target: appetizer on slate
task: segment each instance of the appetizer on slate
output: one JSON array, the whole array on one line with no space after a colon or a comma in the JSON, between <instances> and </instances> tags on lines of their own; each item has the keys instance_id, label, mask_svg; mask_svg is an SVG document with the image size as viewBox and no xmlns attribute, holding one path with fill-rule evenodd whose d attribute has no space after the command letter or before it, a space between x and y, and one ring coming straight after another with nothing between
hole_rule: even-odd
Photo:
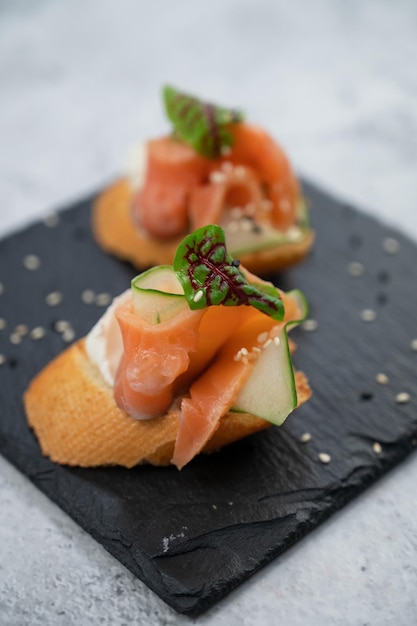
<instances>
[{"instance_id":1,"label":"appetizer on slate","mask_svg":"<svg viewBox=\"0 0 417 626\"><path fill-rule=\"evenodd\" d=\"M99 197L93 209L93 228L97 242L106 250L141 267L172 262L178 243L188 233L206 224L218 224L224 228L230 253L238 257L249 270L259 273L283 269L303 259L313 244L313 233L309 226L308 211L297 179L284 152L265 130L245 122L242 113L206 103L166 85L163 91L166 113L174 128L171 135L150 140L139 148L130 177L119 180Z\"/></svg>"},{"instance_id":2,"label":"appetizer on slate","mask_svg":"<svg viewBox=\"0 0 417 626\"><path fill-rule=\"evenodd\" d=\"M179 245L173 264L154 267L133 279L131 288L116 299L86 337L75 343L43 369L31 383L24 398L27 417L39 440L43 453L56 462L87 467L112 464L129 467L146 462L158 465L174 464L180 469L201 452L211 451L273 424L280 425L296 406L306 401L311 393L305 376L300 372L293 373L287 330L306 316L306 303L300 291L283 292L245 270L226 250L224 230L215 225L208 225L187 236Z\"/></svg>"}]
</instances>

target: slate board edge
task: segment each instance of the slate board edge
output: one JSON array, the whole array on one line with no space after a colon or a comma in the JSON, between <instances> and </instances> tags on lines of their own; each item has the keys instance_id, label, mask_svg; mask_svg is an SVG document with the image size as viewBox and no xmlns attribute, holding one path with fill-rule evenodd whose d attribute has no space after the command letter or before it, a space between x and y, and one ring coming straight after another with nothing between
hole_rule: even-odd
<instances>
[{"instance_id":1,"label":"slate board edge","mask_svg":"<svg viewBox=\"0 0 417 626\"><path fill-rule=\"evenodd\" d=\"M195 617L203 613L240 584L250 576L267 564L330 516L335 509L330 511L326 510L312 523L302 525L293 533L293 537L284 548L269 553L262 562L258 563L251 573L235 580L234 586L224 591L220 588L217 594L213 594L210 599L198 598L194 601L185 609L169 597L165 597L157 590L158 595L168 604L177 611ZM404 459L413 449L408 436L404 436L404 440L391 457L389 462L380 465L378 471L370 471L360 487L362 492L371 484ZM98 540L108 552L120 560L120 553L117 542L104 542L97 537L91 529L86 528L81 517L74 515L73 511L66 509L65 503L48 490L42 482L29 476L30 480L46 495L61 508L83 528ZM310 183L306 183L307 195L309 187L321 195L325 195L342 208L348 208L362 214L380 225L385 226L382 222L371 217L369 215L344 201L340 201ZM338 504L337 508L341 508L358 494L359 490L349 489L344 491L344 497ZM21 471L26 472L14 460L13 453L9 453L7 443L3 445L0 437L0 446L5 457ZM81 205L92 201L96 194L91 194L86 199L66 208L60 209L60 212L69 212ZM152 590L153 586L146 577L140 576L134 566L124 565L142 580L146 579L146 583ZM38 223L34 220L33 224L26 225L18 232L7 235L7 239L30 228ZM385 225L393 234L399 231L390 226ZM407 238L404 233L400 233L402 237Z\"/></svg>"}]
</instances>

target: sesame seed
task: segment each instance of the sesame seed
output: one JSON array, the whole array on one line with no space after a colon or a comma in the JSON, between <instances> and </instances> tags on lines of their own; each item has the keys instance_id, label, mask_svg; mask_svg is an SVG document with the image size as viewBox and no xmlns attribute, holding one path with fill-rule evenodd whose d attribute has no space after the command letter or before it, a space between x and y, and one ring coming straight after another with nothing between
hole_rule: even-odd
<instances>
[{"instance_id":1,"label":"sesame seed","mask_svg":"<svg viewBox=\"0 0 417 626\"><path fill-rule=\"evenodd\" d=\"M57 226L59 222L59 217L57 213L51 213L45 216L43 221L45 226L49 227L50 228Z\"/></svg>"},{"instance_id":2,"label":"sesame seed","mask_svg":"<svg viewBox=\"0 0 417 626\"><path fill-rule=\"evenodd\" d=\"M67 342L71 342L75 337L75 331L71 328L66 328L62 334L62 337L63 341Z\"/></svg>"},{"instance_id":3,"label":"sesame seed","mask_svg":"<svg viewBox=\"0 0 417 626\"><path fill-rule=\"evenodd\" d=\"M417 338L416 338L412 340L410 345L412 350L415 351L417 351Z\"/></svg>"},{"instance_id":4,"label":"sesame seed","mask_svg":"<svg viewBox=\"0 0 417 626\"><path fill-rule=\"evenodd\" d=\"M391 237L388 237L383 240L382 245L384 251L389 254L395 254L398 252L399 248L399 243L396 239Z\"/></svg>"},{"instance_id":5,"label":"sesame seed","mask_svg":"<svg viewBox=\"0 0 417 626\"><path fill-rule=\"evenodd\" d=\"M87 289L82 292L81 297L82 301L86 304L91 304L93 303L95 299L95 295L94 291L90 289Z\"/></svg>"},{"instance_id":6,"label":"sesame seed","mask_svg":"<svg viewBox=\"0 0 417 626\"><path fill-rule=\"evenodd\" d=\"M257 346L255 346L252 348L252 352L257 353L261 353L261 349Z\"/></svg>"},{"instance_id":7,"label":"sesame seed","mask_svg":"<svg viewBox=\"0 0 417 626\"><path fill-rule=\"evenodd\" d=\"M2 354L0 354L0 366L4 364L5 364L6 360L6 357Z\"/></svg>"},{"instance_id":8,"label":"sesame seed","mask_svg":"<svg viewBox=\"0 0 417 626\"><path fill-rule=\"evenodd\" d=\"M220 171L214 171L210 173L209 179L211 183L218 184L224 183L226 181L226 177L224 173Z\"/></svg>"},{"instance_id":9,"label":"sesame seed","mask_svg":"<svg viewBox=\"0 0 417 626\"><path fill-rule=\"evenodd\" d=\"M232 221L227 225L227 229L230 233L234 234L238 232L239 230L239 223L236 221Z\"/></svg>"},{"instance_id":10,"label":"sesame seed","mask_svg":"<svg viewBox=\"0 0 417 626\"><path fill-rule=\"evenodd\" d=\"M193 301L197 303L198 302L200 301L204 294L204 291L201 289L194 294Z\"/></svg>"},{"instance_id":11,"label":"sesame seed","mask_svg":"<svg viewBox=\"0 0 417 626\"><path fill-rule=\"evenodd\" d=\"M253 203L250 203L246 204L244 209L245 213L249 216L253 216L255 212L256 208L256 205Z\"/></svg>"},{"instance_id":12,"label":"sesame seed","mask_svg":"<svg viewBox=\"0 0 417 626\"><path fill-rule=\"evenodd\" d=\"M108 306L110 303L112 299L109 293L99 293L95 298L95 304L98 306Z\"/></svg>"},{"instance_id":13,"label":"sesame seed","mask_svg":"<svg viewBox=\"0 0 417 626\"><path fill-rule=\"evenodd\" d=\"M327 464L330 463L331 459L331 457L329 454L322 452L318 454L319 461L323 463L323 464Z\"/></svg>"},{"instance_id":14,"label":"sesame seed","mask_svg":"<svg viewBox=\"0 0 417 626\"><path fill-rule=\"evenodd\" d=\"M61 333L68 329L71 325L70 322L69 322L65 320L58 320L54 325L54 329L59 333Z\"/></svg>"},{"instance_id":15,"label":"sesame seed","mask_svg":"<svg viewBox=\"0 0 417 626\"><path fill-rule=\"evenodd\" d=\"M41 262L38 256L37 256L33 254L28 254L23 257L23 264L26 269L32 271L39 269Z\"/></svg>"},{"instance_id":16,"label":"sesame seed","mask_svg":"<svg viewBox=\"0 0 417 626\"><path fill-rule=\"evenodd\" d=\"M4 318L0 318L0 330L3 330L6 326L6 320Z\"/></svg>"},{"instance_id":17,"label":"sesame seed","mask_svg":"<svg viewBox=\"0 0 417 626\"><path fill-rule=\"evenodd\" d=\"M365 309L361 311L360 316L363 321L367 322L371 322L375 320L376 318L376 314L374 310L370 309Z\"/></svg>"},{"instance_id":18,"label":"sesame seed","mask_svg":"<svg viewBox=\"0 0 417 626\"><path fill-rule=\"evenodd\" d=\"M317 330L318 326L318 322L316 320L312 319L307 319L302 323L302 327L304 331L311 332Z\"/></svg>"},{"instance_id":19,"label":"sesame seed","mask_svg":"<svg viewBox=\"0 0 417 626\"><path fill-rule=\"evenodd\" d=\"M224 161L221 167L221 168L224 173L228 174L233 172L234 168L233 164L230 162L228 161Z\"/></svg>"},{"instance_id":20,"label":"sesame seed","mask_svg":"<svg viewBox=\"0 0 417 626\"><path fill-rule=\"evenodd\" d=\"M276 338L275 336L273 340L275 345L275 346L279 346L281 342L279 337L277 335Z\"/></svg>"},{"instance_id":21,"label":"sesame seed","mask_svg":"<svg viewBox=\"0 0 417 626\"><path fill-rule=\"evenodd\" d=\"M372 447L375 454L381 454L382 450L381 444L378 442L374 442Z\"/></svg>"},{"instance_id":22,"label":"sesame seed","mask_svg":"<svg viewBox=\"0 0 417 626\"><path fill-rule=\"evenodd\" d=\"M302 234L302 232L300 228L296 226L292 226L285 233L287 238L292 241L296 241L301 238Z\"/></svg>"},{"instance_id":23,"label":"sesame seed","mask_svg":"<svg viewBox=\"0 0 417 626\"><path fill-rule=\"evenodd\" d=\"M260 344L264 344L264 343L268 338L268 334L265 330L265 332L260 333L257 338L258 343Z\"/></svg>"},{"instance_id":24,"label":"sesame seed","mask_svg":"<svg viewBox=\"0 0 417 626\"><path fill-rule=\"evenodd\" d=\"M30 333L30 338L33 340L38 340L44 337L45 335L45 329L42 327L40 326L36 326L38 327L33 328Z\"/></svg>"},{"instance_id":25,"label":"sesame seed","mask_svg":"<svg viewBox=\"0 0 417 626\"><path fill-rule=\"evenodd\" d=\"M241 224L241 229L246 232L248 232L252 230L252 221L249 219L242 219Z\"/></svg>"},{"instance_id":26,"label":"sesame seed","mask_svg":"<svg viewBox=\"0 0 417 626\"><path fill-rule=\"evenodd\" d=\"M388 384L389 380L388 376L386 374L382 373L378 373L376 376L376 380L379 384L384 385Z\"/></svg>"},{"instance_id":27,"label":"sesame seed","mask_svg":"<svg viewBox=\"0 0 417 626\"><path fill-rule=\"evenodd\" d=\"M243 213L243 209L240 207L232 207L230 210L230 214L233 219L239 219L242 217Z\"/></svg>"},{"instance_id":28,"label":"sesame seed","mask_svg":"<svg viewBox=\"0 0 417 626\"><path fill-rule=\"evenodd\" d=\"M363 275L364 271L364 267L362 263L358 262L354 261L356 262L351 262L348 266L348 273L353 277L358 277Z\"/></svg>"},{"instance_id":29,"label":"sesame seed","mask_svg":"<svg viewBox=\"0 0 417 626\"><path fill-rule=\"evenodd\" d=\"M10 335L10 342L15 345L17 345L21 343L22 339L21 335L15 332Z\"/></svg>"},{"instance_id":30,"label":"sesame seed","mask_svg":"<svg viewBox=\"0 0 417 626\"><path fill-rule=\"evenodd\" d=\"M409 402L411 398L409 393L405 392L400 392L402 393L397 394L396 398L396 402L400 404L405 404Z\"/></svg>"},{"instance_id":31,"label":"sesame seed","mask_svg":"<svg viewBox=\"0 0 417 626\"><path fill-rule=\"evenodd\" d=\"M234 357L235 362L236 361L242 361L245 363L249 362L248 361L248 350L244 347L240 348Z\"/></svg>"},{"instance_id":32,"label":"sesame seed","mask_svg":"<svg viewBox=\"0 0 417 626\"><path fill-rule=\"evenodd\" d=\"M312 435L308 432L306 432L301 435L300 440L301 443L307 443L312 440Z\"/></svg>"},{"instance_id":33,"label":"sesame seed","mask_svg":"<svg viewBox=\"0 0 417 626\"><path fill-rule=\"evenodd\" d=\"M20 324L15 327L15 331L14 332L22 337L28 333L28 327L24 324Z\"/></svg>"},{"instance_id":34,"label":"sesame seed","mask_svg":"<svg viewBox=\"0 0 417 626\"><path fill-rule=\"evenodd\" d=\"M62 301L63 297L62 293L58 291L55 291L50 293L46 296L45 301L48 306L55 306L59 305Z\"/></svg>"},{"instance_id":35,"label":"sesame seed","mask_svg":"<svg viewBox=\"0 0 417 626\"><path fill-rule=\"evenodd\" d=\"M272 338L268 338L263 344L263 347L264 349L268 347L272 342Z\"/></svg>"},{"instance_id":36,"label":"sesame seed","mask_svg":"<svg viewBox=\"0 0 417 626\"><path fill-rule=\"evenodd\" d=\"M246 168L242 166L236 166L234 172L236 177L240 179L244 178L246 175Z\"/></svg>"}]
</instances>

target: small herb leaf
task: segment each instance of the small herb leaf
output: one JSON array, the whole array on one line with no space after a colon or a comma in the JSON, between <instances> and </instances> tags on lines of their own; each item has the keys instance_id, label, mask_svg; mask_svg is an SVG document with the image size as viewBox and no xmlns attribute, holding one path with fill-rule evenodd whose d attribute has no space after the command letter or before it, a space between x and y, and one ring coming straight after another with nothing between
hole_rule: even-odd
<instances>
[{"instance_id":1,"label":"small herb leaf","mask_svg":"<svg viewBox=\"0 0 417 626\"><path fill-rule=\"evenodd\" d=\"M233 138L226 125L240 122L244 119L242 112L217 106L213 104L203 102L195 97L181 92L170 86L165 86L162 91L167 115L174 127L174 136L188 144L199 153L209 158L216 158L221 154L223 148L232 146Z\"/></svg>"},{"instance_id":2,"label":"small herb leaf","mask_svg":"<svg viewBox=\"0 0 417 626\"><path fill-rule=\"evenodd\" d=\"M282 321L284 314L284 305L278 291L271 285L265 285L261 283L249 283L233 257L228 253L225 244L225 235L223 229L216 225L209 225L198 229L186 237L180 244L177 250L173 265L176 274L183 287L186 298L191 309L199 309L214 305L234 306L247 305L254 307L278 321Z\"/></svg>"}]
</instances>

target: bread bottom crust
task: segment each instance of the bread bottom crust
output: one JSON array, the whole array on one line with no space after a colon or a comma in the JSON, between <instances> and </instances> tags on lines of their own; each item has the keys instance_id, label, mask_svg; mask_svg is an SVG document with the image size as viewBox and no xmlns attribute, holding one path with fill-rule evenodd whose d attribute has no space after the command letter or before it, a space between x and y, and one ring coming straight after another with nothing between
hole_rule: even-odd
<instances>
[{"instance_id":1,"label":"bread bottom crust","mask_svg":"<svg viewBox=\"0 0 417 626\"><path fill-rule=\"evenodd\" d=\"M164 241L151 238L134 226L131 215L131 204L132 194L128 179L120 179L104 191L97 199L93 208L92 223L94 235L100 246L106 251L132 263L136 267L141 268L163 264L172 264L176 250L183 236L168 241ZM246 254L240 256L240 260L244 266L252 272L260 274L284 269L301 261L311 249L314 239L314 232L310 229L300 241L283 243L276 247Z\"/></svg>"},{"instance_id":2,"label":"bread bottom crust","mask_svg":"<svg viewBox=\"0 0 417 626\"><path fill-rule=\"evenodd\" d=\"M174 403L165 416L145 421L134 420L118 408L113 397L113 389L104 382L98 369L91 361L85 352L85 339L80 339L48 364L33 380L24 395L24 404L28 422L35 432L43 453L55 462L74 466L89 467L105 465L119 465L129 468L142 463L148 463L162 466L169 465L173 454L178 425L180 398ZM202 452L212 452L230 443L271 426L269 422L249 414L230 412L222 418L216 431L204 448ZM311 392L306 377L302 372L296 372L296 381L299 405L309 399Z\"/></svg>"}]
</instances>

